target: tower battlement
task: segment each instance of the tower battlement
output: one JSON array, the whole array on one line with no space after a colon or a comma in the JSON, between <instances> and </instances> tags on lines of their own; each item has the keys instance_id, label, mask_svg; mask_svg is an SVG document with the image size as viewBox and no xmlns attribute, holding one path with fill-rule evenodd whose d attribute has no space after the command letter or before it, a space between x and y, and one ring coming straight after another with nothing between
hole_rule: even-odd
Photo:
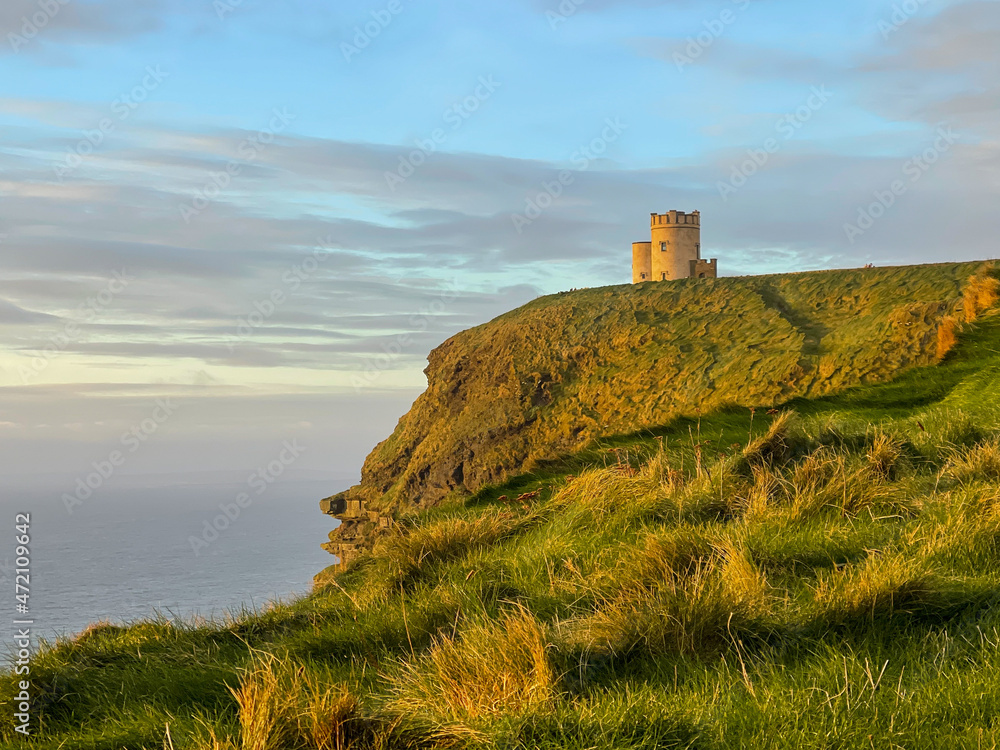
<instances>
[{"instance_id":1,"label":"tower battlement","mask_svg":"<svg viewBox=\"0 0 1000 750\"><path fill-rule=\"evenodd\" d=\"M690 213L686 213L682 211L671 211L665 214L651 213L651 227L655 227L665 225L689 225L700 226L700 211L695 211Z\"/></svg>"},{"instance_id":2,"label":"tower battlement","mask_svg":"<svg viewBox=\"0 0 1000 750\"><path fill-rule=\"evenodd\" d=\"M664 214L650 213L651 241L633 243L633 284L648 281L670 281L688 278L717 278L717 259L706 260L701 257L700 211L687 212L672 210Z\"/></svg>"}]
</instances>

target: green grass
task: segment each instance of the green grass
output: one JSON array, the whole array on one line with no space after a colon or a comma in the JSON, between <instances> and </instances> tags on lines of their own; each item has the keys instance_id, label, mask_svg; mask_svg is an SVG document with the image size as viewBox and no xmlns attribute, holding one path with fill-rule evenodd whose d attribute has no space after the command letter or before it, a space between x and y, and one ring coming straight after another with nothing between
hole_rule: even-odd
<instances>
[{"instance_id":1,"label":"green grass","mask_svg":"<svg viewBox=\"0 0 1000 750\"><path fill-rule=\"evenodd\" d=\"M44 649L33 665L34 711L43 731L26 743L14 734L8 705L0 715L0 736L9 747L233 749L336 748L650 748L996 748L1000 742L1000 384L1000 314L989 314L965 330L957 347L938 365L908 370L894 381L859 386L835 395L790 400L777 411L734 407L596 441L586 449L443 506L402 518L399 533L381 538L378 550L325 581L312 596L213 624L138 623L126 628L103 627ZM15 677L0 678L1 700L13 699Z\"/></svg>"}]
</instances>

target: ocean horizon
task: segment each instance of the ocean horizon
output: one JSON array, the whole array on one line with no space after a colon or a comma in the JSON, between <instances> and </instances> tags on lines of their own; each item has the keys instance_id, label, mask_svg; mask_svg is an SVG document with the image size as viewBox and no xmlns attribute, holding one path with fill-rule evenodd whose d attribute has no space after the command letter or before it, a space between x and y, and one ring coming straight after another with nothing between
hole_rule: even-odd
<instances>
[{"instance_id":1,"label":"ocean horizon","mask_svg":"<svg viewBox=\"0 0 1000 750\"><path fill-rule=\"evenodd\" d=\"M44 487L10 485L0 504L0 517L9 519L8 543L0 546L0 580L13 590L16 514L30 513L30 586L29 613L17 617L33 620L35 634L48 640L71 636L95 622L127 623L149 618L166 618L179 622L224 619L228 614L264 608L269 602L302 596L310 592L312 577L337 559L320 548L337 521L320 514L318 500L349 485L349 481L301 477L276 482L257 495L238 474L123 477L117 485L102 488L81 504L68 503L63 496L71 486L64 481L48 481ZM242 492L250 498L241 508L236 501Z\"/></svg>"}]
</instances>

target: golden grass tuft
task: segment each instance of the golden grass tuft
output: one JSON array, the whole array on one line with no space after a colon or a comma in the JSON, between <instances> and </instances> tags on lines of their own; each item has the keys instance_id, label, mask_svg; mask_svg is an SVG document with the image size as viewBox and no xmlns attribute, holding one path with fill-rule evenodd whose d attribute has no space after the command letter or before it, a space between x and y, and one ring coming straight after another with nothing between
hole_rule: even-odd
<instances>
[{"instance_id":1,"label":"golden grass tuft","mask_svg":"<svg viewBox=\"0 0 1000 750\"><path fill-rule=\"evenodd\" d=\"M679 580L692 574L714 554L713 540L702 531L694 528L681 528L672 530L665 534L651 534L647 537L644 545L631 563L631 570L625 571L623 576L618 577L627 586L667 580Z\"/></svg>"},{"instance_id":2,"label":"golden grass tuft","mask_svg":"<svg viewBox=\"0 0 1000 750\"><path fill-rule=\"evenodd\" d=\"M866 453L868 464L872 474L881 481L894 481L897 477L903 457L903 447L900 442L882 430L878 428Z\"/></svg>"},{"instance_id":3,"label":"golden grass tuft","mask_svg":"<svg viewBox=\"0 0 1000 750\"><path fill-rule=\"evenodd\" d=\"M293 741L295 718L294 705L290 698L284 664L273 654L258 654L251 667L246 670L238 688L229 688L237 702L240 728L240 750L282 750Z\"/></svg>"},{"instance_id":4,"label":"golden grass tuft","mask_svg":"<svg viewBox=\"0 0 1000 750\"><path fill-rule=\"evenodd\" d=\"M958 319L953 316L945 316L942 320L937 330L936 359L938 362L942 361L953 348L957 345L960 326Z\"/></svg>"},{"instance_id":5,"label":"golden grass tuft","mask_svg":"<svg viewBox=\"0 0 1000 750\"><path fill-rule=\"evenodd\" d=\"M231 739L217 736L214 729L210 728L208 737L200 743L205 749L224 750L238 746L240 750L285 750L289 748L308 748L312 750L349 750L370 746L374 737L367 722L362 719L358 701L345 686L324 679L307 671L305 667L268 653L256 652L250 666L245 670L238 687L230 689L238 705L239 743L233 743Z\"/></svg>"},{"instance_id":6,"label":"golden grass tuft","mask_svg":"<svg viewBox=\"0 0 1000 750\"><path fill-rule=\"evenodd\" d=\"M745 520L761 519L766 517L773 506L784 498L787 490L787 482L781 474L766 466L753 468L753 483L746 488L745 496L737 496L732 504L741 506L742 516Z\"/></svg>"},{"instance_id":7,"label":"golden grass tuft","mask_svg":"<svg viewBox=\"0 0 1000 750\"><path fill-rule=\"evenodd\" d=\"M994 270L990 267L971 277L964 291L964 309L966 322L974 322L982 313L996 305L1000 298L1000 280L990 274Z\"/></svg>"},{"instance_id":8,"label":"golden grass tuft","mask_svg":"<svg viewBox=\"0 0 1000 750\"><path fill-rule=\"evenodd\" d=\"M677 511L677 499L682 493L683 481L678 472L669 468L665 461L655 459L636 473L624 473L616 467L592 469L581 474L555 496L552 502L552 509L571 509L576 526L589 526L614 521L624 523L642 516L660 516Z\"/></svg>"},{"instance_id":9,"label":"golden grass tuft","mask_svg":"<svg viewBox=\"0 0 1000 750\"><path fill-rule=\"evenodd\" d=\"M758 618L764 617L770 612L771 598L771 588L763 571L753 560L745 547L729 540L718 548L721 558L719 570L727 596L737 612L743 617L751 616Z\"/></svg>"},{"instance_id":10,"label":"golden grass tuft","mask_svg":"<svg viewBox=\"0 0 1000 750\"><path fill-rule=\"evenodd\" d=\"M851 565L821 576L816 587L815 596L820 621L833 625L838 625L881 619L902 613L916 614L933 604L936 592L935 580L929 572L923 559L898 553L882 554L875 552L858 565Z\"/></svg>"},{"instance_id":11,"label":"golden grass tuft","mask_svg":"<svg viewBox=\"0 0 1000 750\"><path fill-rule=\"evenodd\" d=\"M843 466L843 459L826 446L822 446L796 463L792 479L793 488L796 494L817 492L820 488L829 483Z\"/></svg>"},{"instance_id":12,"label":"golden grass tuft","mask_svg":"<svg viewBox=\"0 0 1000 750\"><path fill-rule=\"evenodd\" d=\"M755 467L780 464L788 459L791 453L791 441L793 437L799 430L798 416L792 411L785 411L776 417L771 424L766 434L752 441L742 452L742 459L736 469L743 472L750 471Z\"/></svg>"},{"instance_id":13,"label":"golden grass tuft","mask_svg":"<svg viewBox=\"0 0 1000 750\"><path fill-rule=\"evenodd\" d=\"M683 654L704 655L715 652L734 639L755 629L755 624L768 613L771 599L766 578L745 552L729 544L718 546L709 557L690 562L672 560L671 550L660 542L647 545L646 554L640 557L640 571L655 573L654 555L660 555L662 574L639 578L599 604L594 614L580 618L567 624L569 642L580 649L623 656L640 649L655 654ZM625 581L632 571L623 570L619 577Z\"/></svg>"},{"instance_id":14,"label":"golden grass tuft","mask_svg":"<svg viewBox=\"0 0 1000 750\"><path fill-rule=\"evenodd\" d=\"M644 479L656 481L664 493L671 494L684 486L684 474L673 467L670 462L668 454L664 450L660 450L647 462L640 469L639 476Z\"/></svg>"},{"instance_id":15,"label":"golden grass tuft","mask_svg":"<svg viewBox=\"0 0 1000 750\"><path fill-rule=\"evenodd\" d=\"M853 516L873 509L892 512L909 512L911 503L903 487L894 482L901 468L903 448L891 438L878 436L863 459L822 449L807 457L794 471L791 509L793 517L801 519L811 518L824 511L834 511L843 516Z\"/></svg>"},{"instance_id":16,"label":"golden grass tuft","mask_svg":"<svg viewBox=\"0 0 1000 750\"><path fill-rule=\"evenodd\" d=\"M559 692L559 678L552 664L547 627L526 610L519 608L496 624L473 624L462 629L457 637L438 640L426 654L403 666L400 674L394 676L394 696L389 705L390 710L402 716L430 716L447 724L473 722L482 718L510 713L543 713L552 708Z\"/></svg>"},{"instance_id":17,"label":"golden grass tuft","mask_svg":"<svg viewBox=\"0 0 1000 750\"><path fill-rule=\"evenodd\" d=\"M237 750L237 747L231 738L224 736L220 737L216 732L215 727L207 727L201 731L204 733L193 738L191 747L195 750ZM165 743L165 748L170 746Z\"/></svg>"},{"instance_id":18,"label":"golden grass tuft","mask_svg":"<svg viewBox=\"0 0 1000 750\"><path fill-rule=\"evenodd\" d=\"M980 443L957 453L946 464L943 471L944 475L961 484L967 484L978 481L1000 481L1000 439L994 439L989 441Z\"/></svg>"},{"instance_id":19,"label":"golden grass tuft","mask_svg":"<svg viewBox=\"0 0 1000 750\"><path fill-rule=\"evenodd\" d=\"M309 750L346 750L352 743L352 728L359 723L359 703L346 687L341 685L327 685L316 676L304 675L300 678L297 693L299 698L298 733L308 744Z\"/></svg>"},{"instance_id":20,"label":"golden grass tuft","mask_svg":"<svg viewBox=\"0 0 1000 750\"><path fill-rule=\"evenodd\" d=\"M373 556L385 574L383 582L393 589L419 576L425 566L433 562L442 562L458 559L473 551L499 542L516 534L532 524L537 518L533 515L522 515L512 510L505 509L484 513L471 519L451 518L381 537L375 546Z\"/></svg>"}]
</instances>

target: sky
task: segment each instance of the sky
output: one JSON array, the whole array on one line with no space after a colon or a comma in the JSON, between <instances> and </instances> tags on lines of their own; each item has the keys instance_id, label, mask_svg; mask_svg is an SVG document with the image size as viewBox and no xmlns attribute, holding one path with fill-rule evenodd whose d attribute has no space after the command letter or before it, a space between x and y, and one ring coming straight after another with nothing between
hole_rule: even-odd
<instances>
[{"instance_id":1,"label":"sky","mask_svg":"<svg viewBox=\"0 0 1000 750\"><path fill-rule=\"evenodd\" d=\"M389 433L423 387L427 353L450 336L537 297L565 289L629 283L632 241L648 239L648 213L701 210L705 251L725 275L994 258L1000 225L1000 2L932 0L807 2L800 0L361 0L3 0L0 13L0 469L5 482L68 488L96 472L102 482L155 475L165 482L215 473L251 472L281 456L287 441L297 441L295 472L345 485L356 480L364 455Z\"/></svg>"}]
</instances>

